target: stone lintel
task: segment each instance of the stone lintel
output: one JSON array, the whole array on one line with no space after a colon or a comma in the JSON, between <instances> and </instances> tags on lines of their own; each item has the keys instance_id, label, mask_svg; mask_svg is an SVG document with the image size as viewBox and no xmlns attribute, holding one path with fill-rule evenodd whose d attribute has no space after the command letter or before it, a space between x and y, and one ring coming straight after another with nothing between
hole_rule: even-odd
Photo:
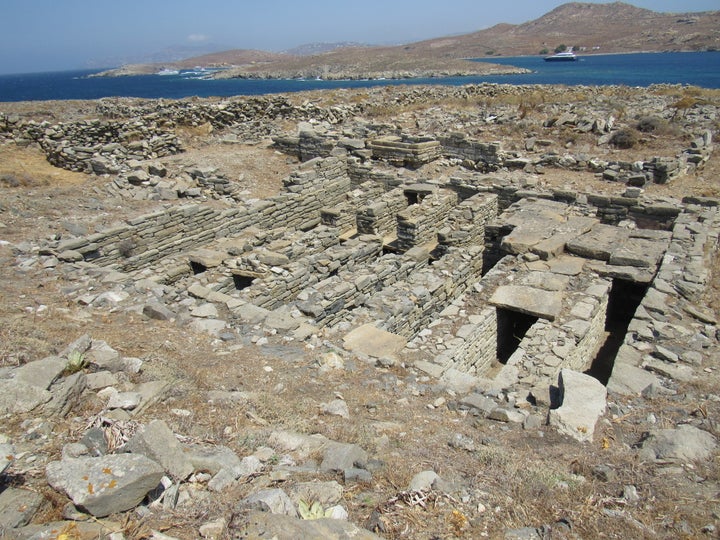
<instances>
[{"instance_id":1,"label":"stone lintel","mask_svg":"<svg viewBox=\"0 0 720 540\"><path fill-rule=\"evenodd\" d=\"M562 307L563 294L562 291L547 291L528 286L516 285L499 286L489 301L492 305L527 314L552 321L560 314Z\"/></svg>"}]
</instances>

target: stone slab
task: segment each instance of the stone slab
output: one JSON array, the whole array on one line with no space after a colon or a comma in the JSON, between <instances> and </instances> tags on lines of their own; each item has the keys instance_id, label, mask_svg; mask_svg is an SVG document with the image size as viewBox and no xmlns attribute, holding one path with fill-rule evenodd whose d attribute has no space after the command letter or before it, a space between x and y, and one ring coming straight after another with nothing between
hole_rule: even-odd
<instances>
[{"instance_id":1,"label":"stone slab","mask_svg":"<svg viewBox=\"0 0 720 540\"><path fill-rule=\"evenodd\" d=\"M528 314L552 321L555 320L562 310L563 291L547 291L532 287L520 285L506 285L499 287L488 301L493 305L522 313Z\"/></svg>"},{"instance_id":2,"label":"stone slab","mask_svg":"<svg viewBox=\"0 0 720 540\"><path fill-rule=\"evenodd\" d=\"M611 255L618 245L624 242L629 237L629 232L610 225L598 224L593 227L590 231L570 241L566 245L566 250L571 253L587 258L608 261Z\"/></svg>"},{"instance_id":3,"label":"stone slab","mask_svg":"<svg viewBox=\"0 0 720 540\"><path fill-rule=\"evenodd\" d=\"M102 517L131 509L138 505L149 491L157 487L164 473L163 468L158 464L144 456L129 454L118 454L94 458L67 459L49 463L46 468L46 476L49 484L56 490L65 492L78 507L97 517Z\"/></svg>"},{"instance_id":4,"label":"stone slab","mask_svg":"<svg viewBox=\"0 0 720 540\"><path fill-rule=\"evenodd\" d=\"M395 357L407 344L407 340L401 336L380 329L371 324L365 324L349 332L343 339L343 344L346 350L364 354L377 358Z\"/></svg>"}]
</instances>

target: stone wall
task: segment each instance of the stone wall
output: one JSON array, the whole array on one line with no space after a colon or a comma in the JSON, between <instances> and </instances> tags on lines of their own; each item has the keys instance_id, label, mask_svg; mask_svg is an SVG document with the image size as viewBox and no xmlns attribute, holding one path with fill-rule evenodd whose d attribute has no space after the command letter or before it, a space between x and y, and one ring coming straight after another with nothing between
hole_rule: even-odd
<instances>
[{"instance_id":1,"label":"stone wall","mask_svg":"<svg viewBox=\"0 0 720 540\"><path fill-rule=\"evenodd\" d=\"M454 132L444 137L440 137L439 140L442 146L442 154L446 157L472 162L475 167L481 166L480 168L486 169L501 165L504 158L504 154L500 142L491 142L487 143L468 138L466 134L458 132Z\"/></svg>"},{"instance_id":2,"label":"stone wall","mask_svg":"<svg viewBox=\"0 0 720 540\"><path fill-rule=\"evenodd\" d=\"M424 266L409 275L406 280L398 281L373 294L365 303L363 307L347 314L341 326L355 328L367 323L371 323L386 331L398 334L407 338L412 338L431 322L439 312L465 292L470 284L476 280L482 267L482 248L478 246L471 246L465 250L452 249L444 256L430 266Z\"/></svg>"},{"instance_id":3,"label":"stone wall","mask_svg":"<svg viewBox=\"0 0 720 540\"><path fill-rule=\"evenodd\" d=\"M276 309L294 301L302 291L344 268L351 268L355 265L360 265L379 256L382 252L382 241L379 237L364 236L344 243L331 246L323 252L308 256L282 267L275 267L265 278L257 279L248 287L239 292L239 299L268 310ZM229 292L233 289L232 280L228 280L224 286L217 289L221 292Z\"/></svg>"},{"instance_id":4,"label":"stone wall","mask_svg":"<svg viewBox=\"0 0 720 540\"><path fill-rule=\"evenodd\" d=\"M378 290L391 285L395 282L408 279L409 275L426 264L427 259L417 259L403 255L387 254L376 260L369 260L365 264L351 266L305 290L300 296L304 299L296 304L301 312L313 318L316 326L332 326L348 316L348 312L365 304L369 297Z\"/></svg>"},{"instance_id":5,"label":"stone wall","mask_svg":"<svg viewBox=\"0 0 720 540\"><path fill-rule=\"evenodd\" d=\"M402 188L396 188L383 194L378 201L367 205L359 209L356 214L356 225L357 229L360 234L374 234L384 236L395 235L397 227L397 214L408 207L407 199Z\"/></svg>"},{"instance_id":6,"label":"stone wall","mask_svg":"<svg viewBox=\"0 0 720 540\"><path fill-rule=\"evenodd\" d=\"M320 208L327 204L337 204L342 201L350 186L343 160L334 158L312 160L306 163L284 180L285 192L261 201L248 204L238 203L237 207L222 210L196 205L186 205L128 220L127 224L86 237L61 242L56 249L67 260L89 259L102 266L117 264L124 272L143 268L169 256L201 246L217 238L234 235L253 225L263 229L273 229L279 222L289 228L308 229L320 223Z\"/></svg>"},{"instance_id":7,"label":"stone wall","mask_svg":"<svg viewBox=\"0 0 720 540\"><path fill-rule=\"evenodd\" d=\"M357 220L358 208L362 208L373 201L376 201L382 198L385 192L383 185L377 183L372 181L367 181L345 194L346 198L339 204L333 207L326 207L321 210L321 218L324 225L338 228L342 232L349 231L357 228ZM369 234L366 229L362 234ZM372 231L370 234L377 234Z\"/></svg>"},{"instance_id":8,"label":"stone wall","mask_svg":"<svg viewBox=\"0 0 720 540\"><path fill-rule=\"evenodd\" d=\"M498 214L497 196L493 194L479 193L463 201L452 209L445 221L445 225L437 231L437 238L440 252L445 253L450 247L460 247L472 244L484 244L485 238L485 227L487 223L495 219Z\"/></svg>"},{"instance_id":9,"label":"stone wall","mask_svg":"<svg viewBox=\"0 0 720 540\"><path fill-rule=\"evenodd\" d=\"M458 199L457 194L451 190L438 189L422 199L419 204L413 204L397 214L397 247L399 251L406 251L413 247L437 241L437 232L442 226L451 210L457 205Z\"/></svg>"}]
</instances>

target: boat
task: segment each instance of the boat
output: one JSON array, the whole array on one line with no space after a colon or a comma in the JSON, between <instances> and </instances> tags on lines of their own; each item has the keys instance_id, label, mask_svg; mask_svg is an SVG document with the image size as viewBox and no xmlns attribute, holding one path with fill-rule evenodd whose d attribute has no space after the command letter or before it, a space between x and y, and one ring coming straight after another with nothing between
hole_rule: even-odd
<instances>
[{"instance_id":1,"label":"boat","mask_svg":"<svg viewBox=\"0 0 720 540\"><path fill-rule=\"evenodd\" d=\"M180 72L178 70L174 70L166 68L164 68L157 72L157 75L165 76L172 75L178 75Z\"/></svg>"},{"instance_id":2,"label":"boat","mask_svg":"<svg viewBox=\"0 0 720 540\"><path fill-rule=\"evenodd\" d=\"M577 57L573 51L573 47L571 47L565 51L554 54L555 55L545 57L544 60L547 62L555 62L572 61L576 61Z\"/></svg>"}]
</instances>

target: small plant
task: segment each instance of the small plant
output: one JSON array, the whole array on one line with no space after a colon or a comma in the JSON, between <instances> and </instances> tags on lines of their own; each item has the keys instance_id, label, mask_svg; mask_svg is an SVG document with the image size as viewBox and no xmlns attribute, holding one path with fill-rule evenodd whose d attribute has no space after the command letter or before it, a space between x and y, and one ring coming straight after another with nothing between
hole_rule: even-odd
<instances>
[{"instance_id":1,"label":"small plant","mask_svg":"<svg viewBox=\"0 0 720 540\"><path fill-rule=\"evenodd\" d=\"M325 510L319 502L315 501L310 505L303 500L300 500L298 506L298 511L302 519L307 520L311 520L327 518L331 517L332 513L332 508Z\"/></svg>"},{"instance_id":2,"label":"small plant","mask_svg":"<svg viewBox=\"0 0 720 540\"><path fill-rule=\"evenodd\" d=\"M640 118L636 126L637 130L644 133L649 133L659 131L664 124L664 120L658 117L654 116L646 116Z\"/></svg>"},{"instance_id":3,"label":"small plant","mask_svg":"<svg viewBox=\"0 0 720 540\"><path fill-rule=\"evenodd\" d=\"M638 142L638 138L635 131L628 129L622 129L615 132L612 136L609 142L614 147L621 149L629 149L634 147Z\"/></svg>"},{"instance_id":4,"label":"small plant","mask_svg":"<svg viewBox=\"0 0 720 540\"><path fill-rule=\"evenodd\" d=\"M86 364L86 358L84 354L76 350L68 354L67 362L65 370L68 374L72 374L78 372L84 368Z\"/></svg>"}]
</instances>

